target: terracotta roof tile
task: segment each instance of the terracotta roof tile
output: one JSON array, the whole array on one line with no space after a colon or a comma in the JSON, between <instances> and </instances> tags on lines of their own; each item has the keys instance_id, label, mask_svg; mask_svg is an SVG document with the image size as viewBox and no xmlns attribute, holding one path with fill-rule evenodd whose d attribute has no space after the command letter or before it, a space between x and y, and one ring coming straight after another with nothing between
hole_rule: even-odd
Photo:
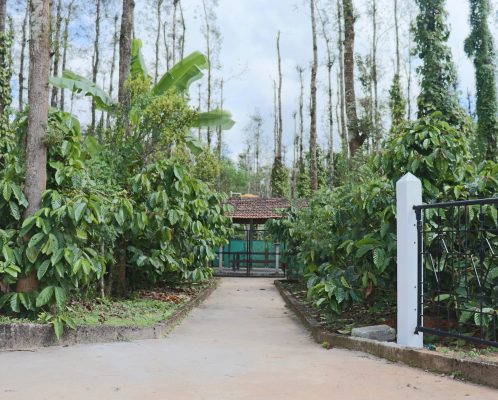
<instances>
[{"instance_id":1,"label":"terracotta roof tile","mask_svg":"<svg viewBox=\"0 0 498 400\"><path fill-rule=\"evenodd\" d=\"M291 204L287 199L283 198L231 198L226 202L234 208L233 212L227 214L235 220L245 220L256 219L263 220L276 218L280 218L281 214L280 210L290 208Z\"/></svg>"}]
</instances>

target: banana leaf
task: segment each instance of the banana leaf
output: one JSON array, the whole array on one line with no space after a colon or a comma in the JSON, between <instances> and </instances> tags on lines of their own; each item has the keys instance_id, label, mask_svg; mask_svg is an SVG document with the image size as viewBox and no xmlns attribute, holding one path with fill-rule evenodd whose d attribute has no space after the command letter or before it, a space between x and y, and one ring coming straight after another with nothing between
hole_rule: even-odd
<instances>
[{"instance_id":1,"label":"banana leaf","mask_svg":"<svg viewBox=\"0 0 498 400\"><path fill-rule=\"evenodd\" d=\"M135 79L139 77L143 77L147 76L147 71L141 50L142 46L142 41L139 39L134 39L132 45L132 53L130 73L132 78Z\"/></svg>"},{"instance_id":2,"label":"banana leaf","mask_svg":"<svg viewBox=\"0 0 498 400\"><path fill-rule=\"evenodd\" d=\"M231 113L227 111L219 109L216 109L208 112L202 112L197 115L193 122L192 127L196 128L201 127L207 128L210 127L221 127L222 130L229 130L236 124L232 117Z\"/></svg>"},{"instance_id":3,"label":"banana leaf","mask_svg":"<svg viewBox=\"0 0 498 400\"><path fill-rule=\"evenodd\" d=\"M153 87L152 92L155 95L161 95L170 90L175 90L179 92L183 92L187 91L193 82L203 77L202 70L208 69L208 64L207 57L203 54L197 51L196 51L186 57L178 63L162 76L158 83Z\"/></svg>"},{"instance_id":4,"label":"banana leaf","mask_svg":"<svg viewBox=\"0 0 498 400\"><path fill-rule=\"evenodd\" d=\"M113 108L114 104L110 96L90 80L71 71L64 71L62 77L52 77L49 82L54 86L63 89L67 89L76 93L82 93L83 95L92 97L98 109L109 111Z\"/></svg>"}]
</instances>

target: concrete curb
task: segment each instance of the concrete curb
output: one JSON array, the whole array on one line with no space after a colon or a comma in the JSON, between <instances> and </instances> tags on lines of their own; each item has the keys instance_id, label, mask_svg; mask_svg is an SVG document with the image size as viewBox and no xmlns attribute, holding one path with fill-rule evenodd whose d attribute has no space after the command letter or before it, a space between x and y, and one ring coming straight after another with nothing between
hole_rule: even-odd
<instances>
[{"instance_id":1,"label":"concrete curb","mask_svg":"<svg viewBox=\"0 0 498 400\"><path fill-rule=\"evenodd\" d=\"M493 387L498 389L498 364L488 363L479 361L455 358L438 353L404 347L390 342L380 342L372 340L340 335L326 331L305 309L293 295L283 286L282 281L276 280L275 285L288 307L297 315L304 325L311 333L315 341L320 344L326 342L332 347L336 347L363 352L394 362L401 362L407 365L433 372L448 374L454 374L469 381Z\"/></svg>"},{"instance_id":2,"label":"concrete curb","mask_svg":"<svg viewBox=\"0 0 498 400\"><path fill-rule=\"evenodd\" d=\"M41 347L56 346L66 346L78 344L101 343L147 339L155 339L164 337L182 320L186 317L191 310L205 301L217 287L219 281L215 279L211 285L201 290L197 296L178 308L170 318L151 327L139 328L135 327L91 326L81 326L74 330L66 329L63 336L59 341L55 336L52 325L31 323L0 324L0 351L9 350L29 350Z\"/></svg>"}]
</instances>

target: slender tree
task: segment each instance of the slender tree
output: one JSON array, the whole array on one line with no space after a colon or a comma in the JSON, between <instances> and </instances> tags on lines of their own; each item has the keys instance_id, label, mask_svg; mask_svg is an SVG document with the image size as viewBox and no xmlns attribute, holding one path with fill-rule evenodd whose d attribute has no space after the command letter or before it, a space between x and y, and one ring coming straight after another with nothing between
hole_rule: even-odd
<instances>
[{"instance_id":1,"label":"slender tree","mask_svg":"<svg viewBox=\"0 0 498 400\"><path fill-rule=\"evenodd\" d=\"M0 99L0 128L4 129L4 125L8 125L8 118L6 115L5 110L9 105L11 100L10 89L11 67L10 53L11 43L11 35L6 31L7 9L6 11L7 0L0 0L0 81L2 85Z\"/></svg>"},{"instance_id":2,"label":"slender tree","mask_svg":"<svg viewBox=\"0 0 498 400\"><path fill-rule=\"evenodd\" d=\"M114 87L114 77L116 62L116 58L117 48L119 40L118 31L118 22L119 18L117 14L114 17L114 28L113 43L113 47L111 65L110 71L109 88L109 95L113 97ZM106 123L107 128L111 127L110 126L110 113L107 112Z\"/></svg>"},{"instance_id":3,"label":"slender tree","mask_svg":"<svg viewBox=\"0 0 498 400\"><path fill-rule=\"evenodd\" d=\"M354 26L356 18L354 14L353 0L343 0L344 30L344 73L346 113L347 117L348 127L349 148L351 156L354 156L367 137L365 134L361 135L359 130L357 113L355 87L354 70L355 61L354 60L354 51L355 31Z\"/></svg>"},{"instance_id":4,"label":"slender tree","mask_svg":"<svg viewBox=\"0 0 498 400\"><path fill-rule=\"evenodd\" d=\"M21 33L20 54L20 58L18 80L19 89L18 100L18 108L22 113L24 106L24 85L25 55L25 51L27 43L28 22L29 14L29 1L27 1L26 4L25 12L22 24Z\"/></svg>"},{"instance_id":5,"label":"slender tree","mask_svg":"<svg viewBox=\"0 0 498 400\"><path fill-rule=\"evenodd\" d=\"M154 83L157 83L158 79L159 59L160 52L159 50L161 34L161 14L163 2L165 0L156 0L157 27L155 46L155 64Z\"/></svg>"},{"instance_id":6,"label":"slender tree","mask_svg":"<svg viewBox=\"0 0 498 400\"><path fill-rule=\"evenodd\" d=\"M281 37L280 31L278 31L276 43L277 52L278 72L277 102L278 110L278 124L277 135L276 158L282 159L282 137L283 133L282 120L282 78L283 80L281 63L280 42L280 35Z\"/></svg>"},{"instance_id":7,"label":"slender tree","mask_svg":"<svg viewBox=\"0 0 498 400\"><path fill-rule=\"evenodd\" d=\"M398 0L394 0L394 16L395 38L395 72L390 90L390 98L389 103L391 114L391 132L401 123L405 120L406 110L406 101L404 97L401 83L400 68L401 59L400 52L399 27Z\"/></svg>"},{"instance_id":8,"label":"slender tree","mask_svg":"<svg viewBox=\"0 0 498 400\"><path fill-rule=\"evenodd\" d=\"M496 57L492 35L488 23L490 12L490 4L489 0L470 0L470 19L471 32L465 43L465 50L469 57L473 58L475 70L476 82L476 114L478 119L477 132L479 146L483 155L488 159L495 159L498 155L498 108L497 93L496 70Z\"/></svg>"},{"instance_id":9,"label":"slender tree","mask_svg":"<svg viewBox=\"0 0 498 400\"><path fill-rule=\"evenodd\" d=\"M95 85L97 82L97 78L99 69L100 55L100 46L99 42L100 38L101 8L101 0L95 0L95 27L94 50L92 60L92 81ZM91 116L91 131L93 135L95 133L96 125L96 105L94 101L92 101Z\"/></svg>"},{"instance_id":10,"label":"slender tree","mask_svg":"<svg viewBox=\"0 0 498 400\"><path fill-rule=\"evenodd\" d=\"M132 40L134 25L134 14L135 0L123 0L122 5L122 12L119 49L119 80L118 95L119 101L123 104L127 104L127 98L125 86L125 83L130 74Z\"/></svg>"},{"instance_id":11,"label":"slender tree","mask_svg":"<svg viewBox=\"0 0 498 400\"><path fill-rule=\"evenodd\" d=\"M419 13L416 19L415 36L416 50L419 57L422 61L422 65L418 68L418 72L421 77L420 92L417 101L419 118L437 111L441 112L443 117L453 124L460 121L459 114L460 110L457 93L457 74L452 58L451 49L447 43L449 35L449 28L447 24L447 13L445 9L445 0L415 0L419 8Z\"/></svg>"},{"instance_id":12,"label":"slender tree","mask_svg":"<svg viewBox=\"0 0 498 400\"><path fill-rule=\"evenodd\" d=\"M180 59L184 58L185 47L186 37L186 22L183 11L181 0L179 0L180 20L181 24L182 32L179 42L180 42L179 45Z\"/></svg>"},{"instance_id":13,"label":"slender tree","mask_svg":"<svg viewBox=\"0 0 498 400\"><path fill-rule=\"evenodd\" d=\"M337 27L338 31L337 38L337 44L339 57L338 74L338 98L340 110L339 114L340 128L342 144L342 150L345 156L349 158L349 148L348 143L349 143L346 120L345 103L344 71L344 47L343 22L341 0L337 0Z\"/></svg>"},{"instance_id":14,"label":"slender tree","mask_svg":"<svg viewBox=\"0 0 498 400\"><path fill-rule=\"evenodd\" d=\"M372 120L373 124L374 136L373 140L375 149L379 150L382 137L381 120L379 106L378 83L379 78L378 73L377 43L378 39L378 23L379 25L378 17L377 0L371 0L371 7L372 31L372 41L371 58L372 62L371 67L372 91L372 112L373 116Z\"/></svg>"},{"instance_id":15,"label":"slender tree","mask_svg":"<svg viewBox=\"0 0 498 400\"><path fill-rule=\"evenodd\" d=\"M332 80L332 70L335 60L332 52L331 43L331 39L328 33L327 22L318 9L318 14L320 18L322 31L322 35L326 45L325 45L327 57L326 61L327 77L327 111L328 133L328 155L327 159L328 163L328 171L329 183L332 184L334 172L334 149L333 121Z\"/></svg>"},{"instance_id":16,"label":"slender tree","mask_svg":"<svg viewBox=\"0 0 498 400\"><path fill-rule=\"evenodd\" d=\"M311 28L312 26L312 39L313 59L311 68L310 89L310 151L310 166L311 190L318 190L317 155L317 81L318 59L317 33L316 30L315 5L315 0L310 0Z\"/></svg>"},{"instance_id":17,"label":"slender tree","mask_svg":"<svg viewBox=\"0 0 498 400\"><path fill-rule=\"evenodd\" d=\"M300 167L304 165L303 152L303 148L304 126L304 80L303 76L304 72L304 68L300 66L297 66L296 69L298 73L299 77L300 86L299 105L299 163Z\"/></svg>"},{"instance_id":18,"label":"slender tree","mask_svg":"<svg viewBox=\"0 0 498 400\"><path fill-rule=\"evenodd\" d=\"M173 0L173 4L172 23L172 47L171 45L172 51L172 62L174 66L176 63L176 38L177 18L177 11L179 0Z\"/></svg>"},{"instance_id":19,"label":"slender tree","mask_svg":"<svg viewBox=\"0 0 498 400\"><path fill-rule=\"evenodd\" d=\"M62 72L66 69L68 49L69 43L69 28L70 24L75 0L73 0L68 4L66 17L64 19L64 27L62 35L62 45L63 49L62 54ZM65 90L61 88L60 102L60 106L61 110L65 110Z\"/></svg>"},{"instance_id":20,"label":"slender tree","mask_svg":"<svg viewBox=\"0 0 498 400\"><path fill-rule=\"evenodd\" d=\"M212 62L211 31L211 23L207 5L205 0L203 0L204 21L205 25L206 54L208 62L207 81L207 100L206 105L208 113L211 109L212 85ZM208 149L210 149L211 143L211 130L208 126L207 131L207 141Z\"/></svg>"},{"instance_id":21,"label":"slender tree","mask_svg":"<svg viewBox=\"0 0 498 400\"><path fill-rule=\"evenodd\" d=\"M59 67L61 52L60 53L61 44L61 40L62 19L63 21L62 12L62 4L61 0L58 0L57 2L54 28L52 34L52 46L53 62L52 69L54 77L59 75ZM51 96L51 106L56 108L58 101L58 89L53 85Z\"/></svg>"},{"instance_id":22,"label":"slender tree","mask_svg":"<svg viewBox=\"0 0 498 400\"><path fill-rule=\"evenodd\" d=\"M49 105L48 99L49 95L50 51L50 0L31 0L30 9L30 59L28 97L29 104L25 159L26 167L26 174L24 191L29 204L25 211L24 218L28 217L38 210L41 205L42 195L46 188L47 172L47 149L45 143L45 137L47 129ZM17 282L17 292L31 292L37 289L38 283L36 272L32 272Z\"/></svg>"}]
</instances>

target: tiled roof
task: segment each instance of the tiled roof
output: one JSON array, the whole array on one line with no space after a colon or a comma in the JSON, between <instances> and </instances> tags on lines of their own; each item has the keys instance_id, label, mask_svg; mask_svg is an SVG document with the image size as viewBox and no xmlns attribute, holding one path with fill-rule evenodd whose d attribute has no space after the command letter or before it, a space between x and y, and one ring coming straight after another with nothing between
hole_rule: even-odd
<instances>
[{"instance_id":1,"label":"tiled roof","mask_svg":"<svg viewBox=\"0 0 498 400\"><path fill-rule=\"evenodd\" d=\"M259 198L231 198L226 202L233 207L233 212L227 214L235 220L248 220L252 219L259 220L264 220L276 218L280 218L281 214L280 210L290 208L291 204L287 199L281 198Z\"/></svg>"}]
</instances>

